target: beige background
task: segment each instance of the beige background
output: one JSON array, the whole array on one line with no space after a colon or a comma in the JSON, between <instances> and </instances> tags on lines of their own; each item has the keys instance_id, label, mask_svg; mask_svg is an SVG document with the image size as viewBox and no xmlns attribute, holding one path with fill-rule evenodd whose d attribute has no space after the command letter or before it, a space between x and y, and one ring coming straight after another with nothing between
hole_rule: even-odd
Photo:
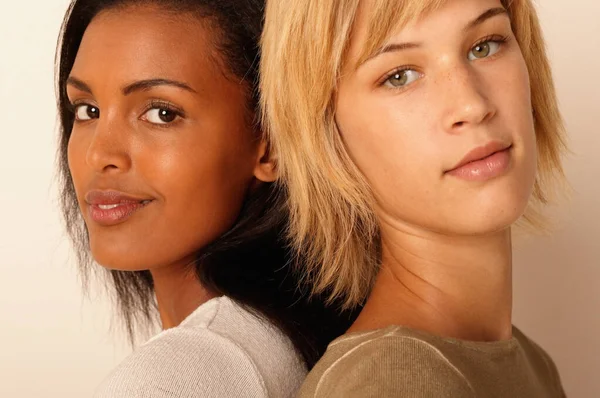
<instances>
[{"instance_id":1,"label":"beige background","mask_svg":"<svg viewBox=\"0 0 600 398\"><path fill-rule=\"evenodd\" d=\"M59 221L53 183L55 142L55 118L53 84L53 61L55 41L67 0L0 0L0 381L0 397L89 397L94 387L129 350L122 337L110 333L109 302L95 293L87 300L82 298L73 261ZM515 323L545 347L555 357L569 397L600 397L600 244L600 132L597 121L600 114L600 25L597 21L600 10L599 0L543 0L539 8L547 38L563 112L568 126L573 154L567 161L567 173L574 189L572 201L552 211L563 222L552 238L535 238L519 244L515 259Z\"/></svg>"}]
</instances>

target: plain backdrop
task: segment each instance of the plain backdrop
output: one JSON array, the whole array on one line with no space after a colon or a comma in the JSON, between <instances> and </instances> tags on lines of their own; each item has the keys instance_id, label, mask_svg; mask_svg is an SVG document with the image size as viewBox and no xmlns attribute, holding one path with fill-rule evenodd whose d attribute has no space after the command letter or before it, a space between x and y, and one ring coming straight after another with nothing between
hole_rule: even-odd
<instances>
[{"instance_id":1,"label":"plain backdrop","mask_svg":"<svg viewBox=\"0 0 600 398\"><path fill-rule=\"evenodd\" d=\"M0 329L0 397L85 397L129 351L124 336L111 332L110 303L101 295L93 292L87 300L82 295L74 261L60 221L56 200L55 171L56 125L53 72L55 42L68 0L0 0ZM566 161L566 171L573 188L572 201L551 210L560 224L555 234L545 238L537 237L519 243L515 255L515 323L544 347L556 361L569 397L600 397L600 243L600 133L598 119L600 115L600 25L597 18L600 8L598 0L544 0L537 3L547 40L562 109L568 129L572 154Z\"/></svg>"}]
</instances>

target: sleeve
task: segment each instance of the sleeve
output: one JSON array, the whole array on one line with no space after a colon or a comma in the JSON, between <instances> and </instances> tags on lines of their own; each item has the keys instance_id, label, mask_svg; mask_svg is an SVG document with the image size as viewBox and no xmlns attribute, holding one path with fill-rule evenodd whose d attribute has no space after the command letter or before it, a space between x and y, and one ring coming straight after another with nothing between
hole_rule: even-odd
<instances>
[{"instance_id":1,"label":"sleeve","mask_svg":"<svg viewBox=\"0 0 600 398\"><path fill-rule=\"evenodd\" d=\"M224 397L257 398L267 397L267 391L263 380L254 363L243 349L230 340L205 329L200 332L196 331L177 330L138 349L111 373L95 393L94 398L158 398L193 397L220 398Z\"/></svg>"},{"instance_id":2,"label":"sleeve","mask_svg":"<svg viewBox=\"0 0 600 398\"><path fill-rule=\"evenodd\" d=\"M539 350L545 361L550 375L550 379L555 387L556 397L559 398L566 398L566 394L563 387L558 369L555 363L552 359L548 353L539 346L537 344L533 343Z\"/></svg>"},{"instance_id":3,"label":"sleeve","mask_svg":"<svg viewBox=\"0 0 600 398\"><path fill-rule=\"evenodd\" d=\"M417 398L437 398L442 397L465 398L475 397L473 390L465 378L456 367L452 364L434 347L423 341L404 337L396 337L392 336L364 343L345 355L330 367L323 375L315 391L314 398L331 398L335 397L356 398L412 397Z\"/></svg>"},{"instance_id":4,"label":"sleeve","mask_svg":"<svg viewBox=\"0 0 600 398\"><path fill-rule=\"evenodd\" d=\"M555 363L547 351L534 341L519 331L520 335L520 339L526 344L522 344L523 348L529 353L529 361L542 362L538 368L547 370L545 372L537 374L540 379L540 384L551 388L554 391L548 391L549 397L558 398L565 398L566 394L563 387L558 369Z\"/></svg>"},{"instance_id":5,"label":"sleeve","mask_svg":"<svg viewBox=\"0 0 600 398\"><path fill-rule=\"evenodd\" d=\"M560 376L557 369L555 364L553 363L552 363L554 375L555 375L556 387L557 393L559 398L566 398L567 396L561 381Z\"/></svg>"}]
</instances>

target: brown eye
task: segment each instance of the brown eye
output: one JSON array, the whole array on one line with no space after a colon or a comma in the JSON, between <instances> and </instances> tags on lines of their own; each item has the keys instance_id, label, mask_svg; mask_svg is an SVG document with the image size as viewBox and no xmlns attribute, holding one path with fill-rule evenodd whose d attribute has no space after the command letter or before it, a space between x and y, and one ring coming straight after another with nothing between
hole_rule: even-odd
<instances>
[{"instance_id":1,"label":"brown eye","mask_svg":"<svg viewBox=\"0 0 600 398\"><path fill-rule=\"evenodd\" d=\"M85 121L99 118L100 112L98 108L94 106L85 104L75 105L75 119L79 121Z\"/></svg>"},{"instance_id":2,"label":"brown eye","mask_svg":"<svg viewBox=\"0 0 600 398\"><path fill-rule=\"evenodd\" d=\"M153 108L147 111L144 117L150 123L162 125L171 123L177 119L180 116L178 112L172 110L164 107L160 108Z\"/></svg>"},{"instance_id":3,"label":"brown eye","mask_svg":"<svg viewBox=\"0 0 600 398\"><path fill-rule=\"evenodd\" d=\"M407 69L403 70L399 70L388 77L384 83L387 86L393 88L401 88L415 81L420 77L419 73L411 69Z\"/></svg>"}]
</instances>

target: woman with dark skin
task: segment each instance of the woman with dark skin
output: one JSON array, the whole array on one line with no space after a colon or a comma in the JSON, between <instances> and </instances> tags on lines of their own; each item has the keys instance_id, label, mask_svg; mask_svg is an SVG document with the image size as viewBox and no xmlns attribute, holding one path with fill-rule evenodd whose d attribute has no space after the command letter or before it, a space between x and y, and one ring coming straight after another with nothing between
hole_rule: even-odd
<instances>
[{"instance_id":1,"label":"woman with dark skin","mask_svg":"<svg viewBox=\"0 0 600 398\"><path fill-rule=\"evenodd\" d=\"M178 1L76 0L71 4L62 31L58 57L58 84L61 125L60 162L63 213L84 270L88 272L92 259L107 269L107 282L115 291L125 324L133 338L137 326L150 324L157 308L164 331L139 348L109 376L97 392L97 397L292 396L329 341L349 327L349 319L317 300L308 300L287 265L291 259L278 237L285 224L285 214L273 182L277 173L255 121L256 94L257 42L261 32L262 1Z\"/></svg>"}]
</instances>

